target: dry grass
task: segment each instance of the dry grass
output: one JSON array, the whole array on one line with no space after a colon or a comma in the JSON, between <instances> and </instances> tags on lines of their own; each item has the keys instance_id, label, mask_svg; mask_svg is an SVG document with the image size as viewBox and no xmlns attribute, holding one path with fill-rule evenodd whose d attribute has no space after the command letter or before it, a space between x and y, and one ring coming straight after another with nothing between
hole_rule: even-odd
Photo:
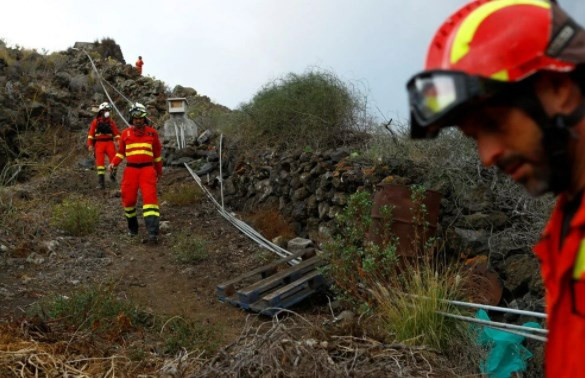
<instances>
[{"instance_id":1,"label":"dry grass","mask_svg":"<svg viewBox=\"0 0 585 378\"><path fill-rule=\"evenodd\" d=\"M166 189L162 195L160 200L168 202L170 205L179 206L187 206L194 205L198 203L204 198L204 194L199 187L192 183L182 183L180 184L174 185Z\"/></svg>"},{"instance_id":2,"label":"dry grass","mask_svg":"<svg viewBox=\"0 0 585 378\"><path fill-rule=\"evenodd\" d=\"M176 377L191 376L198 371L207 358L215 352L223 341L220 330L216 326L188 321L178 316L167 318L148 313L134 305L117 297L111 287L83 288L67 297L61 296L41 302L31 309L25 320L0 323L0 377L98 377L172 376Z\"/></svg>"},{"instance_id":3,"label":"dry grass","mask_svg":"<svg viewBox=\"0 0 585 378\"><path fill-rule=\"evenodd\" d=\"M98 342L93 338L87 335L74 333L64 333L58 334L51 329L56 324L20 322L0 324L0 377L84 377L153 376L165 376L170 373L178 374L172 376L187 376L196 372L205 361L199 352L186 353L182 352L172 357L166 357L150 352L144 354L144 358L139 361L134 361L129 353L137 342L125 346L112 349L111 343Z\"/></svg>"},{"instance_id":4,"label":"dry grass","mask_svg":"<svg viewBox=\"0 0 585 378\"><path fill-rule=\"evenodd\" d=\"M450 369L448 361L428 348L414 347L399 343L387 343L364 336L359 337L324 333L323 328L296 314L282 318L276 318L257 327L247 324L239 339L224 348L195 375L199 377L219 376L224 377L377 377L385 376L408 377L441 376L457 376L456 372Z\"/></svg>"},{"instance_id":5,"label":"dry grass","mask_svg":"<svg viewBox=\"0 0 585 378\"><path fill-rule=\"evenodd\" d=\"M263 208L265 209L260 209L256 212L252 214L248 214L243 217L265 237L270 240L278 236L283 236L284 238L291 239L295 237L294 229L284 216L278 212L278 210L274 208Z\"/></svg>"}]
</instances>

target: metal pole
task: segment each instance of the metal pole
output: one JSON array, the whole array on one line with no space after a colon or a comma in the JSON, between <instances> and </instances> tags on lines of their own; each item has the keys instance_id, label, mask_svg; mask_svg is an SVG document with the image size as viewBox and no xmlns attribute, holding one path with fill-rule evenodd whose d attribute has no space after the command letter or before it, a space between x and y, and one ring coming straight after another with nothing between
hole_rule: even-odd
<instances>
[{"instance_id":1,"label":"metal pole","mask_svg":"<svg viewBox=\"0 0 585 378\"><path fill-rule=\"evenodd\" d=\"M222 209L224 209L224 202L223 183L222 164L222 150L223 132L220 136L219 158L219 163L220 177L219 181L220 181L221 204Z\"/></svg>"},{"instance_id":2,"label":"metal pole","mask_svg":"<svg viewBox=\"0 0 585 378\"><path fill-rule=\"evenodd\" d=\"M173 122L175 130L177 143L177 150L180 150L182 148L181 146L179 134L179 130L175 119L173 119ZM171 117L173 117L172 114Z\"/></svg>"},{"instance_id":3,"label":"metal pole","mask_svg":"<svg viewBox=\"0 0 585 378\"><path fill-rule=\"evenodd\" d=\"M494 306L488 305L478 304L467 302L458 301L450 300L446 300L448 303L459 306L463 307L474 308L497 311L499 312L510 313L520 315L530 316L538 318L546 319L546 314L544 313L523 310L506 308L504 307Z\"/></svg>"},{"instance_id":4,"label":"metal pole","mask_svg":"<svg viewBox=\"0 0 585 378\"><path fill-rule=\"evenodd\" d=\"M546 314L544 313L522 310L489 305L479 304L468 302L459 301L442 299L442 303L447 303L463 307L481 309L514 314L534 317L539 318L546 319ZM428 297L405 293L405 295L416 298L431 300Z\"/></svg>"},{"instance_id":5,"label":"metal pole","mask_svg":"<svg viewBox=\"0 0 585 378\"><path fill-rule=\"evenodd\" d=\"M180 128L181 134L181 142L182 148L185 148L186 146L185 132L184 127L183 127ZM184 126L184 124L182 125Z\"/></svg>"},{"instance_id":6,"label":"metal pole","mask_svg":"<svg viewBox=\"0 0 585 378\"><path fill-rule=\"evenodd\" d=\"M523 326L512 324L503 323L484 320L475 318L452 314L440 311L437 311L437 313L450 318L456 319L479 324L493 328L496 328L507 331L508 330L514 330L527 331L547 335L549 330L543 329ZM546 341L546 338L532 335L534 338L539 337L541 341Z\"/></svg>"}]
</instances>

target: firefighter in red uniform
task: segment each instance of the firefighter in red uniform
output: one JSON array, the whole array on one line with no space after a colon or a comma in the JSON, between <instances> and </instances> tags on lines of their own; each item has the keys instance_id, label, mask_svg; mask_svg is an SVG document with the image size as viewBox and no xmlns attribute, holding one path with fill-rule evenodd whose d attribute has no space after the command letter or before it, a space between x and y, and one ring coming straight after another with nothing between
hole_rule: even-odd
<instances>
[{"instance_id":1,"label":"firefighter in red uniform","mask_svg":"<svg viewBox=\"0 0 585 378\"><path fill-rule=\"evenodd\" d=\"M105 174L106 172L105 159L106 154L110 163L114 160L117 148L116 144L121 136L115 123L110 116L111 106L109 103L105 102L99 106L97 117L91 122L87 143L89 151L94 153L99 184L98 188L105 189ZM110 175L111 182L115 182L116 173L113 170Z\"/></svg>"},{"instance_id":2,"label":"firefighter in red uniform","mask_svg":"<svg viewBox=\"0 0 585 378\"><path fill-rule=\"evenodd\" d=\"M130 110L130 127L124 130L122 134L118 153L108 168L111 172L125 157L127 161L121 185L121 197L128 224L129 234L133 236L138 234L138 224L136 207L138 190L142 192L143 206L143 215L149 238L144 241L154 245L158 242L159 220L159 207L157 199L157 182L162 174L161 144L156 130L148 125L146 108L141 103L135 103Z\"/></svg>"},{"instance_id":3,"label":"firefighter in red uniform","mask_svg":"<svg viewBox=\"0 0 585 378\"><path fill-rule=\"evenodd\" d=\"M142 68L144 63L141 56L139 56L138 59L135 64L137 70L140 76L141 74L142 76Z\"/></svg>"},{"instance_id":4,"label":"firefighter in red uniform","mask_svg":"<svg viewBox=\"0 0 585 378\"><path fill-rule=\"evenodd\" d=\"M448 19L437 32L428 50L425 70L412 78L407 84L411 114L411 137L416 138L433 138L443 127L456 126L476 141L480 160L486 166L497 166L535 197L551 191L557 196L557 204L539 243L534 250L541 263L541 271L546 289L546 303L548 338L545 350L545 370L548 377L585 377L585 368L582 364L585 353L585 202L582 195L585 185L585 31L554 3L537 0L475 0L466 5ZM424 90L430 83L436 90L431 100Z\"/></svg>"}]
</instances>

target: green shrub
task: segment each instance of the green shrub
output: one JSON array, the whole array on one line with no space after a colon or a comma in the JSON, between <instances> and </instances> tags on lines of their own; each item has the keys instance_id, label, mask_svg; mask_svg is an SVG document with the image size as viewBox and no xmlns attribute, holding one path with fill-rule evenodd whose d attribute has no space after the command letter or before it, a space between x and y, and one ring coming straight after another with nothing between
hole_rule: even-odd
<instances>
[{"instance_id":1,"label":"green shrub","mask_svg":"<svg viewBox=\"0 0 585 378\"><path fill-rule=\"evenodd\" d=\"M325 256L328 262L325 272L335 284L335 288L339 297L355 307L369 309L372 301L370 290L377 280L396 274L397 251L398 239L390 233L389 227L384 228L384 233L381 237L382 243L377 245L367 240L367 234L372 223L371 211L372 207L372 194L364 191L355 193L348 198L348 204L336 218L337 231L332 242L325 244ZM385 224L390 224L392 220L392 207L385 206L379 210Z\"/></svg>"},{"instance_id":2,"label":"green shrub","mask_svg":"<svg viewBox=\"0 0 585 378\"><path fill-rule=\"evenodd\" d=\"M295 145L330 146L338 143L345 133L356 125L356 115L361 105L357 95L344 83L332 73L321 71L311 71L300 75L292 73L265 86L256 94L250 102L241 106L240 110L249 116L249 124L252 138L261 138L263 142L281 145Z\"/></svg>"},{"instance_id":3,"label":"green shrub","mask_svg":"<svg viewBox=\"0 0 585 378\"><path fill-rule=\"evenodd\" d=\"M54 206L53 209L52 224L66 232L67 234L75 236L80 236L89 234L93 232L99 220L99 208L87 199L75 198L65 200L61 203Z\"/></svg>"},{"instance_id":4,"label":"green shrub","mask_svg":"<svg viewBox=\"0 0 585 378\"><path fill-rule=\"evenodd\" d=\"M412 245L420 245L416 257L397 257L398 238L391 232L392 207L385 206L380 209L381 223L385 225L379 236L380 244L376 245L367 241L367 234L372 223L372 203L371 194L367 192L358 192L349 197L347 207L336 217L337 231L333 242L326 244L325 255L329 265L323 269L333 283L338 298L362 313L373 313L381 320L383 328L399 342L435 348L455 357L464 350L476 361L475 355L479 350L473 347L467 324L445 317L438 312L456 312L445 300L463 298L465 293L461 284L464 280L462 271L457 265L450 267L438 262L437 253L437 239L431 238L423 245L424 236L416 233ZM420 225L424 230L427 209L424 205L425 189L421 186L412 186L411 191L413 224Z\"/></svg>"},{"instance_id":5,"label":"green shrub","mask_svg":"<svg viewBox=\"0 0 585 378\"><path fill-rule=\"evenodd\" d=\"M188 234L184 232L180 232L175 235L174 239L174 243L172 248L172 252L176 261L181 264L196 264L208 258L207 243L196 236Z\"/></svg>"}]
</instances>

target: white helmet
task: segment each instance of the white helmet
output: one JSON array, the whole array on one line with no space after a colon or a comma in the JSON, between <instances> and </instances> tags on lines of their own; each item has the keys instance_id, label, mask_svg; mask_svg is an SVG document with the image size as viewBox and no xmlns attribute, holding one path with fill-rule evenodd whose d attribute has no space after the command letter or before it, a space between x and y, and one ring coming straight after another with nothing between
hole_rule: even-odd
<instances>
[{"instance_id":1,"label":"white helmet","mask_svg":"<svg viewBox=\"0 0 585 378\"><path fill-rule=\"evenodd\" d=\"M107 102L103 102L103 103L99 105L98 111L110 110L112 109L111 105Z\"/></svg>"},{"instance_id":2,"label":"white helmet","mask_svg":"<svg viewBox=\"0 0 585 378\"><path fill-rule=\"evenodd\" d=\"M148 114L145 106L140 103L136 102L132 106L129 111L131 118L145 118Z\"/></svg>"}]
</instances>

